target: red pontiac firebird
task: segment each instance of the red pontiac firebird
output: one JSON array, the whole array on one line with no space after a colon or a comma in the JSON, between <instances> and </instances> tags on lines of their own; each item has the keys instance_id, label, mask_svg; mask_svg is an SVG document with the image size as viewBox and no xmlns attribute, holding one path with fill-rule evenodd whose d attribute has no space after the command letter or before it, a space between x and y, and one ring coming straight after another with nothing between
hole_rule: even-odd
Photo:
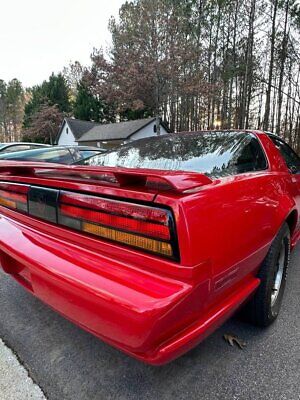
<instances>
[{"instance_id":1,"label":"red pontiac firebird","mask_svg":"<svg viewBox=\"0 0 300 400\"><path fill-rule=\"evenodd\" d=\"M157 365L169 362L195 346L227 319L242 305L250 320L257 325L266 326L272 323L278 315L284 292L290 253L300 237L300 160L296 153L280 138L272 134L254 131L207 131L165 135L133 142L104 154L93 156L81 165L66 166L34 162L4 161L0 163L0 255L2 268L28 290L64 316L105 341L131 355L148 363Z\"/></svg>"}]
</instances>

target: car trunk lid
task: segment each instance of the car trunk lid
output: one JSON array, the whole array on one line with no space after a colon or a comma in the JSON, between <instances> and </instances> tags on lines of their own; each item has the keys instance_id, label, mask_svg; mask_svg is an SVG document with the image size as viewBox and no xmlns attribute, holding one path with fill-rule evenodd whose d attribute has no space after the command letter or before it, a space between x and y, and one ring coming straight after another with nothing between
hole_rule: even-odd
<instances>
[{"instance_id":1,"label":"car trunk lid","mask_svg":"<svg viewBox=\"0 0 300 400\"><path fill-rule=\"evenodd\" d=\"M163 193L179 199L188 190L194 190L212 181L204 175L188 172L97 167L67 166L53 164L33 163L22 163L2 162L0 166L0 205L17 213L16 216L21 215L36 219L86 235L123 246L127 246L177 261L180 260L176 224L175 210L171 206L155 203L155 198L158 193Z\"/></svg>"}]
</instances>

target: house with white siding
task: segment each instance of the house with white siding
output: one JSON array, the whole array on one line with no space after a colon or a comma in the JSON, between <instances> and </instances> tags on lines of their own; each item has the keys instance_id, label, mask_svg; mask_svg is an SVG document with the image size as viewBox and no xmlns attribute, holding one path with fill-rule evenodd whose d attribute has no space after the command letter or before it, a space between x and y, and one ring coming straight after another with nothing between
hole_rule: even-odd
<instances>
[{"instance_id":1,"label":"house with white siding","mask_svg":"<svg viewBox=\"0 0 300 400\"><path fill-rule=\"evenodd\" d=\"M59 145L76 145L97 146L97 147L109 149L128 142L142 138L153 136L157 136L156 122L156 118L151 118L122 122L118 123L104 124L70 118L65 118L63 122L56 138L56 143ZM160 124L160 134L162 135L170 132L168 127L161 121Z\"/></svg>"}]
</instances>

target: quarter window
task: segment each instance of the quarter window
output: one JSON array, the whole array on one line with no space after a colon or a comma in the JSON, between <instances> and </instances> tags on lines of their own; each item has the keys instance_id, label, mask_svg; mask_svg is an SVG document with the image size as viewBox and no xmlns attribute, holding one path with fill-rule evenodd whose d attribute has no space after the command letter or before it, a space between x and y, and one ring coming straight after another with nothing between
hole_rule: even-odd
<instances>
[{"instance_id":1,"label":"quarter window","mask_svg":"<svg viewBox=\"0 0 300 400\"><path fill-rule=\"evenodd\" d=\"M247 172L263 170L267 168L266 158L260 145L258 141L255 137L251 137L253 138L241 149L240 153L237 158L235 165L238 173L243 173Z\"/></svg>"},{"instance_id":2,"label":"quarter window","mask_svg":"<svg viewBox=\"0 0 300 400\"><path fill-rule=\"evenodd\" d=\"M299 172L300 170L300 159L296 153L290 148L290 146L280 139L276 137L270 136L271 140L272 140L276 147L280 152L286 163L291 172Z\"/></svg>"}]
</instances>

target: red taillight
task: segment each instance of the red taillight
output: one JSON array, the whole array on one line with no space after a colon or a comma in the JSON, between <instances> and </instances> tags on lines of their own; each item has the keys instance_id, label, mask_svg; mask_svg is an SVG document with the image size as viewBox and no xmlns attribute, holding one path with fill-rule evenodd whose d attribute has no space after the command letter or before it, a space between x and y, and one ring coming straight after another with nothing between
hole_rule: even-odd
<instances>
[{"instance_id":1,"label":"red taillight","mask_svg":"<svg viewBox=\"0 0 300 400\"><path fill-rule=\"evenodd\" d=\"M116 215L80 208L64 204L61 204L60 208L60 212L64 215L71 217L89 221L94 222L98 224L112 227L123 230L136 232L137 233L141 233L147 236L154 236L161 239L168 240L170 239L170 233L168 227L166 226L153 223L132 218L123 217Z\"/></svg>"},{"instance_id":2,"label":"red taillight","mask_svg":"<svg viewBox=\"0 0 300 400\"><path fill-rule=\"evenodd\" d=\"M27 195L29 188L29 186L10 183L0 183L0 205L2 205L9 208L14 209L21 211L27 212L28 208L27 201Z\"/></svg>"},{"instance_id":3,"label":"red taillight","mask_svg":"<svg viewBox=\"0 0 300 400\"><path fill-rule=\"evenodd\" d=\"M58 212L59 223L76 229L118 242L170 257L174 257L172 222L172 216L171 211L148 206L133 204L121 201L107 199L91 196L65 192L61 192L59 203L59 214Z\"/></svg>"},{"instance_id":4,"label":"red taillight","mask_svg":"<svg viewBox=\"0 0 300 400\"><path fill-rule=\"evenodd\" d=\"M81 194L42 187L0 182L0 205L14 210L23 212L51 223L62 225L115 242L133 247L178 260L177 240L175 233L175 226L172 212L166 209L145 205Z\"/></svg>"},{"instance_id":5,"label":"red taillight","mask_svg":"<svg viewBox=\"0 0 300 400\"><path fill-rule=\"evenodd\" d=\"M117 215L132 217L143 220L148 220L159 223L167 224L169 216L165 211L158 208L136 205L138 204L129 203L122 201L117 201L109 199L100 198L95 196L82 195L77 193L61 192L60 197L60 202L63 203L91 209L96 209L100 211L106 212Z\"/></svg>"}]
</instances>

